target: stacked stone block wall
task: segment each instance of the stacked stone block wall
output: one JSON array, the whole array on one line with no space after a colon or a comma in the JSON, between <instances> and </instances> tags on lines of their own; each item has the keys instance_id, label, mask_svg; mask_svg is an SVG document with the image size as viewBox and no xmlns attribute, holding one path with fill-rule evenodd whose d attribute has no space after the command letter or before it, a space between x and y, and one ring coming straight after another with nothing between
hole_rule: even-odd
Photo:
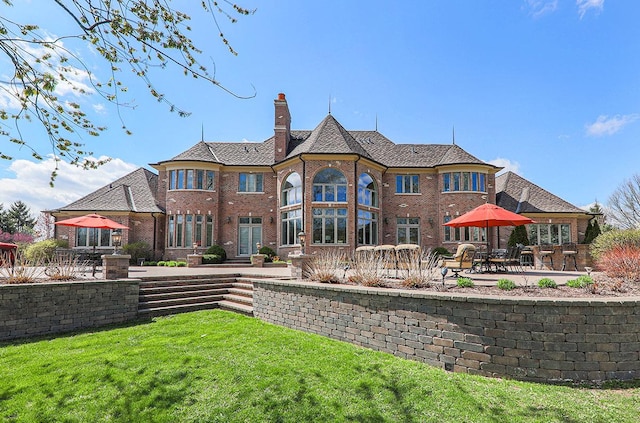
<instances>
[{"instance_id":1,"label":"stacked stone block wall","mask_svg":"<svg viewBox=\"0 0 640 423\"><path fill-rule=\"evenodd\" d=\"M0 285L0 340L9 340L41 335L46 335L125 322L137 318L139 287L139 280L119 280L117 281L97 281L8 285Z\"/></svg>"},{"instance_id":2,"label":"stacked stone block wall","mask_svg":"<svg viewBox=\"0 0 640 423\"><path fill-rule=\"evenodd\" d=\"M306 282L254 281L254 315L262 320L291 328L319 334L365 347L420 361L452 371L495 377L505 377L543 382L572 381L591 381L640 379L640 298L586 299L485 298L449 293L421 293L413 291L329 285Z\"/></svg>"}]
</instances>

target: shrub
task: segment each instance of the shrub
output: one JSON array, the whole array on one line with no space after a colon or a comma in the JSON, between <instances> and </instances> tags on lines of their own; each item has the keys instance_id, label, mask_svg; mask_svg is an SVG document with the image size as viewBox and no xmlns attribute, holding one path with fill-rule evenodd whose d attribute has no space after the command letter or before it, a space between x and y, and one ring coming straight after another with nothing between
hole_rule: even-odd
<instances>
[{"instance_id":1,"label":"shrub","mask_svg":"<svg viewBox=\"0 0 640 423\"><path fill-rule=\"evenodd\" d=\"M463 288L470 288L475 286L473 280L469 278L465 277L458 277L457 280L457 286Z\"/></svg>"},{"instance_id":2,"label":"shrub","mask_svg":"<svg viewBox=\"0 0 640 423\"><path fill-rule=\"evenodd\" d=\"M19 250L15 258L15 263L13 267L8 263L3 263L0 267L0 279L5 279L6 283L11 284L17 284L38 282L38 280L42 278L44 271L39 261L33 261L27 260L25 256Z\"/></svg>"},{"instance_id":3,"label":"shrub","mask_svg":"<svg viewBox=\"0 0 640 423\"><path fill-rule=\"evenodd\" d=\"M321 252L310 261L308 271L310 279L324 283L337 283L341 280L337 273L343 269L344 269L345 259L344 255L340 252L336 250L327 250Z\"/></svg>"},{"instance_id":4,"label":"shrub","mask_svg":"<svg viewBox=\"0 0 640 423\"><path fill-rule=\"evenodd\" d=\"M26 247L24 251L25 259L32 262L39 261L45 263L51 261L54 257L56 248L61 247L60 242L54 239L49 239L34 243Z\"/></svg>"},{"instance_id":5,"label":"shrub","mask_svg":"<svg viewBox=\"0 0 640 423\"><path fill-rule=\"evenodd\" d=\"M568 280L566 284L568 287L575 288L584 288L588 286L589 285L594 283L593 279L589 276L585 275L581 275L576 279Z\"/></svg>"},{"instance_id":6,"label":"shrub","mask_svg":"<svg viewBox=\"0 0 640 423\"><path fill-rule=\"evenodd\" d=\"M158 261L157 264L157 266L166 266L166 263L168 262L164 261Z\"/></svg>"},{"instance_id":7,"label":"shrub","mask_svg":"<svg viewBox=\"0 0 640 423\"><path fill-rule=\"evenodd\" d=\"M538 281L538 286L541 288L557 288L557 285L555 281L549 278L543 278Z\"/></svg>"},{"instance_id":8,"label":"shrub","mask_svg":"<svg viewBox=\"0 0 640 423\"><path fill-rule=\"evenodd\" d=\"M508 291L512 290L517 287L516 286L515 282L509 279L502 278L498 280L497 285L499 289Z\"/></svg>"},{"instance_id":9,"label":"shrub","mask_svg":"<svg viewBox=\"0 0 640 423\"><path fill-rule=\"evenodd\" d=\"M173 260L169 261L165 264L165 266L170 267L175 267L177 266L177 262Z\"/></svg>"},{"instance_id":10,"label":"shrub","mask_svg":"<svg viewBox=\"0 0 640 423\"><path fill-rule=\"evenodd\" d=\"M598 261L603 254L617 246L631 246L640 248L640 229L635 229L633 230L614 230L603 233L596 238L590 245L590 251L593 258Z\"/></svg>"},{"instance_id":11,"label":"shrub","mask_svg":"<svg viewBox=\"0 0 640 423\"><path fill-rule=\"evenodd\" d=\"M262 246L258 251L259 255L260 254L266 255L265 262L271 262L276 255L275 251L269 247L265 246Z\"/></svg>"},{"instance_id":12,"label":"shrub","mask_svg":"<svg viewBox=\"0 0 640 423\"><path fill-rule=\"evenodd\" d=\"M508 246L514 247L519 244L525 245L529 245L529 241L527 231L525 225L516 226L512 232L507 243Z\"/></svg>"},{"instance_id":13,"label":"shrub","mask_svg":"<svg viewBox=\"0 0 640 423\"><path fill-rule=\"evenodd\" d=\"M213 245L207 249L205 253L205 255L215 255L219 256L222 262L226 260L227 256L226 252L223 247L222 247L218 245Z\"/></svg>"},{"instance_id":14,"label":"shrub","mask_svg":"<svg viewBox=\"0 0 640 423\"><path fill-rule=\"evenodd\" d=\"M425 288L430 286L430 282L427 278L417 274L413 275L410 275L402 281L402 285L407 288Z\"/></svg>"},{"instance_id":15,"label":"shrub","mask_svg":"<svg viewBox=\"0 0 640 423\"><path fill-rule=\"evenodd\" d=\"M204 254L202 260L202 264L218 264L222 263L222 260L220 256L215 254Z\"/></svg>"},{"instance_id":16,"label":"shrub","mask_svg":"<svg viewBox=\"0 0 640 423\"><path fill-rule=\"evenodd\" d=\"M447 248L443 247L437 247L432 250L431 254L438 256L449 256L452 254L451 253Z\"/></svg>"},{"instance_id":17,"label":"shrub","mask_svg":"<svg viewBox=\"0 0 640 423\"><path fill-rule=\"evenodd\" d=\"M620 278L627 281L640 282L640 246L626 245L618 245L603 253L597 262L599 267L611 278Z\"/></svg>"},{"instance_id":18,"label":"shrub","mask_svg":"<svg viewBox=\"0 0 640 423\"><path fill-rule=\"evenodd\" d=\"M184 261L179 261L176 263L177 267L186 267L187 265L188 264Z\"/></svg>"},{"instance_id":19,"label":"shrub","mask_svg":"<svg viewBox=\"0 0 640 423\"><path fill-rule=\"evenodd\" d=\"M143 266L157 266L157 263L159 262L153 261L145 261L143 264Z\"/></svg>"},{"instance_id":20,"label":"shrub","mask_svg":"<svg viewBox=\"0 0 640 423\"><path fill-rule=\"evenodd\" d=\"M152 258L152 251L150 246L148 243L141 241L132 243L123 246L122 249L125 254L131 255L130 264L137 264L140 259L149 260Z\"/></svg>"}]
</instances>

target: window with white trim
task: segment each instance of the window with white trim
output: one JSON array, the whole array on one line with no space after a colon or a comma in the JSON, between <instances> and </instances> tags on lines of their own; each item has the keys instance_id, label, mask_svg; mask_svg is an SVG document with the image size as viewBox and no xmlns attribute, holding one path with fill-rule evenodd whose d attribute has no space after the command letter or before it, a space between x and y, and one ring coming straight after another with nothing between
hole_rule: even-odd
<instances>
[{"instance_id":1,"label":"window with white trim","mask_svg":"<svg viewBox=\"0 0 640 423\"><path fill-rule=\"evenodd\" d=\"M447 242L459 241L470 242L486 242L486 228L471 227L467 227L453 228L448 226L444 226L444 241ZM451 216L444 216L444 223L446 223L453 219Z\"/></svg>"},{"instance_id":2,"label":"window with white trim","mask_svg":"<svg viewBox=\"0 0 640 423\"><path fill-rule=\"evenodd\" d=\"M313 220L313 227L312 242L315 244L342 244L347 242L347 208L315 208L312 210Z\"/></svg>"},{"instance_id":3,"label":"window with white trim","mask_svg":"<svg viewBox=\"0 0 640 423\"><path fill-rule=\"evenodd\" d=\"M559 245L571 242L571 224L529 224L528 227L530 244L537 245L548 243L548 244Z\"/></svg>"},{"instance_id":4,"label":"window with white trim","mask_svg":"<svg viewBox=\"0 0 640 423\"><path fill-rule=\"evenodd\" d=\"M302 231L302 209L295 209L281 213L281 239L282 245L294 245L298 243L297 238L297 234Z\"/></svg>"},{"instance_id":5,"label":"window with white trim","mask_svg":"<svg viewBox=\"0 0 640 423\"><path fill-rule=\"evenodd\" d=\"M378 220L377 218L378 214L373 212L362 210L358 210L358 227L357 231L358 243L360 245L374 245L378 244Z\"/></svg>"},{"instance_id":6,"label":"window with white trim","mask_svg":"<svg viewBox=\"0 0 640 423\"><path fill-rule=\"evenodd\" d=\"M474 192L486 192L486 174L478 172L451 172L443 174L443 192L469 191Z\"/></svg>"},{"instance_id":7,"label":"window with white trim","mask_svg":"<svg viewBox=\"0 0 640 423\"><path fill-rule=\"evenodd\" d=\"M420 193L419 182L419 175L396 175L396 194L415 194Z\"/></svg>"},{"instance_id":8,"label":"window with white trim","mask_svg":"<svg viewBox=\"0 0 640 423\"><path fill-rule=\"evenodd\" d=\"M168 186L168 190L181 190L185 189L190 190L205 190L212 191L214 188L214 171L201 169L175 169L169 171L168 176L169 181Z\"/></svg>"},{"instance_id":9,"label":"window with white trim","mask_svg":"<svg viewBox=\"0 0 640 423\"><path fill-rule=\"evenodd\" d=\"M282 185L281 204L282 206L286 206L298 204L302 204L302 182L299 173L293 172L286 178Z\"/></svg>"},{"instance_id":10,"label":"window with white trim","mask_svg":"<svg viewBox=\"0 0 640 423\"><path fill-rule=\"evenodd\" d=\"M313 202L347 202L347 180L342 172L333 168L326 168L316 174L313 181Z\"/></svg>"},{"instance_id":11,"label":"window with white trim","mask_svg":"<svg viewBox=\"0 0 640 423\"><path fill-rule=\"evenodd\" d=\"M420 218L397 218L397 244L413 244L420 245Z\"/></svg>"},{"instance_id":12,"label":"window with white trim","mask_svg":"<svg viewBox=\"0 0 640 423\"><path fill-rule=\"evenodd\" d=\"M239 185L238 192L263 192L263 175L260 173L239 173Z\"/></svg>"},{"instance_id":13,"label":"window with white trim","mask_svg":"<svg viewBox=\"0 0 640 423\"><path fill-rule=\"evenodd\" d=\"M197 215L189 214L181 215L168 215L167 244L168 248L179 247L191 248L195 242L200 246L207 247L212 246L214 242L213 234L213 217L209 215ZM206 241L202 243L203 238Z\"/></svg>"},{"instance_id":14,"label":"window with white trim","mask_svg":"<svg viewBox=\"0 0 640 423\"><path fill-rule=\"evenodd\" d=\"M378 207L378 195L376 185L373 179L370 175L366 173L362 173L358 180L358 204L368 206L374 207Z\"/></svg>"},{"instance_id":15,"label":"window with white trim","mask_svg":"<svg viewBox=\"0 0 640 423\"><path fill-rule=\"evenodd\" d=\"M104 247L111 246L111 229L88 228L84 228L78 227L76 230L76 247Z\"/></svg>"}]
</instances>

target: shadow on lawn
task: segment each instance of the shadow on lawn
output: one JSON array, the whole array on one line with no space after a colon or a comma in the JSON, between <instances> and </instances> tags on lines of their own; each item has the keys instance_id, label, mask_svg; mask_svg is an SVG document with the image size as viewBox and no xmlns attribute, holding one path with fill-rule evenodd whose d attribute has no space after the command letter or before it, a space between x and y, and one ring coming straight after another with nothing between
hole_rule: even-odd
<instances>
[{"instance_id":1,"label":"shadow on lawn","mask_svg":"<svg viewBox=\"0 0 640 423\"><path fill-rule=\"evenodd\" d=\"M66 338L89 333L97 333L115 329L131 327L145 325L153 323L153 319L147 318L141 318L125 322L96 327L83 328L67 332L61 332L45 335L39 335L31 337L15 339L0 341L0 348L7 346L13 346L29 344L42 341L46 341L55 339Z\"/></svg>"}]
</instances>

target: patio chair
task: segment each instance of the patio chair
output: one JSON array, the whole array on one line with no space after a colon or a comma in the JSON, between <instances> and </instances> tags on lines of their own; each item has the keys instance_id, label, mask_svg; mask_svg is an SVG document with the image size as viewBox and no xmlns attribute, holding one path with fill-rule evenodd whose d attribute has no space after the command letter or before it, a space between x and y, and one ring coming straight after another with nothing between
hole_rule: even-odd
<instances>
[{"instance_id":1,"label":"patio chair","mask_svg":"<svg viewBox=\"0 0 640 423\"><path fill-rule=\"evenodd\" d=\"M528 246L524 246L521 251L520 254L520 267L528 266L530 267L534 267L534 263L533 252L532 248Z\"/></svg>"},{"instance_id":2,"label":"patio chair","mask_svg":"<svg viewBox=\"0 0 640 423\"><path fill-rule=\"evenodd\" d=\"M414 244L400 244L395 247L396 261L398 270L406 270L408 274L412 270L420 270L421 264L421 246Z\"/></svg>"},{"instance_id":3,"label":"patio chair","mask_svg":"<svg viewBox=\"0 0 640 423\"><path fill-rule=\"evenodd\" d=\"M460 244L457 249L456 254L452 257L443 259L440 264L440 267L446 267L454 273L455 277L459 277L459 273L463 270L468 269L466 270L472 269L474 256L475 255L476 247L472 244Z\"/></svg>"},{"instance_id":4,"label":"patio chair","mask_svg":"<svg viewBox=\"0 0 640 423\"><path fill-rule=\"evenodd\" d=\"M573 259L574 268L577 272L577 262L576 258L577 254L577 247L575 243L564 243L562 246L563 262L562 267L562 271L564 271L566 267L568 259Z\"/></svg>"},{"instance_id":5,"label":"patio chair","mask_svg":"<svg viewBox=\"0 0 640 423\"><path fill-rule=\"evenodd\" d=\"M541 264L541 268L544 267L545 263L545 258L548 258L550 262L550 270L554 270L553 260L554 248L552 244L546 243L544 243L540 245L540 252L539 250Z\"/></svg>"},{"instance_id":6,"label":"patio chair","mask_svg":"<svg viewBox=\"0 0 640 423\"><path fill-rule=\"evenodd\" d=\"M375 255L375 259L381 264L383 270L394 270L397 277L397 264L395 246L393 245L379 245L374 248Z\"/></svg>"},{"instance_id":7,"label":"patio chair","mask_svg":"<svg viewBox=\"0 0 640 423\"><path fill-rule=\"evenodd\" d=\"M374 259L375 250L375 246L361 246L356 248L354 256L354 260L356 264L361 262L370 261Z\"/></svg>"},{"instance_id":8,"label":"patio chair","mask_svg":"<svg viewBox=\"0 0 640 423\"><path fill-rule=\"evenodd\" d=\"M506 272L510 269L514 269L514 267L517 271L520 266L520 255L521 247L517 246L509 246L504 252L504 253L490 258L488 261L496 267L496 271L502 271Z\"/></svg>"}]
</instances>

